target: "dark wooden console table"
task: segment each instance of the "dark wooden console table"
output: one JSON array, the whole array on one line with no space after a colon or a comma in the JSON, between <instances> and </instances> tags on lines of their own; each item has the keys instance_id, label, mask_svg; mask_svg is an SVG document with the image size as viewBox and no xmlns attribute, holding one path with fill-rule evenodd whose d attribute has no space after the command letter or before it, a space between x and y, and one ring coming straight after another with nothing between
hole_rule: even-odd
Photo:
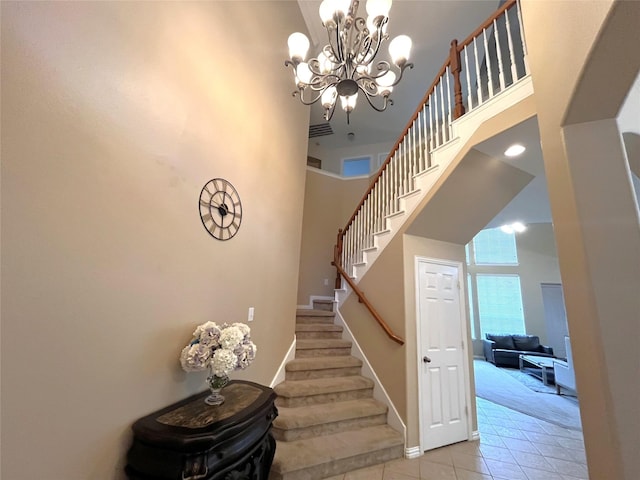
<instances>
[{"instance_id":1,"label":"dark wooden console table","mask_svg":"<svg viewBox=\"0 0 640 480\"><path fill-rule=\"evenodd\" d=\"M251 382L235 380L229 383L222 392L226 399L222 406L209 406L203 402L209 391L197 394L137 420L132 427L134 435L133 443L127 454L126 473L131 480L267 480L275 452L275 441L271 433L272 422L278 416L274 402L276 395L270 388Z\"/></svg>"}]
</instances>

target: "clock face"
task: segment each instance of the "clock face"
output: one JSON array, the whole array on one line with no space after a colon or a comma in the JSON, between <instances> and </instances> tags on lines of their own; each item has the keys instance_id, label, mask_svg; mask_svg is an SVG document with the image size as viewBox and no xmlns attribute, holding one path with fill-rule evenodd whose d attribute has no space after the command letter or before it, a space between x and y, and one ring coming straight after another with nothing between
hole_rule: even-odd
<instances>
[{"instance_id":1,"label":"clock face","mask_svg":"<svg viewBox=\"0 0 640 480\"><path fill-rule=\"evenodd\" d=\"M205 184L200 194L199 205L200 214L203 225L210 235L219 240L228 240L234 236L239 229L242 218L242 208L240 198L236 190L230 182L220 178L215 178Z\"/></svg>"}]
</instances>

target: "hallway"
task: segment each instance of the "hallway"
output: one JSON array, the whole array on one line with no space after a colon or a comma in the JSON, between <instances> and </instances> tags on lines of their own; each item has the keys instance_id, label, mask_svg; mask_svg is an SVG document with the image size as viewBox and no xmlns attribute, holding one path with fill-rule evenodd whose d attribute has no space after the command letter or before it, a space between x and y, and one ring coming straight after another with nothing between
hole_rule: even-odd
<instances>
[{"instance_id":1,"label":"hallway","mask_svg":"<svg viewBox=\"0 0 640 480\"><path fill-rule=\"evenodd\" d=\"M402 459L332 477L326 480L555 480L588 480L588 475L582 433L564 428L523 414L477 397L478 425L481 439L476 442L464 442L430 451L416 459Z\"/></svg>"}]
</instances>

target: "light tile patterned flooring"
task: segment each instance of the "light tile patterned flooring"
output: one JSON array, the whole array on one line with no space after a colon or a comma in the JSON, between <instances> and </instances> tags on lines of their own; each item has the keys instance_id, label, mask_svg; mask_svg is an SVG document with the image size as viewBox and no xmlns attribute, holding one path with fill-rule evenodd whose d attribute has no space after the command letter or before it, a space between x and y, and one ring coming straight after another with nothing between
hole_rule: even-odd
<instances>
[{"instance_id":1,"label":"light tile patterned flooring","mask_svg":"<svg viewBox=\"0 0 640 480\"><path fill-rule=\"evenodd\" d=\"M574 431L528 416L477 397L479 441L464 442L430 451L415 459L402 459L332 477L326 480L529 480L588 480L588 474L582 432Z\"/></svg>"}]
</instances>

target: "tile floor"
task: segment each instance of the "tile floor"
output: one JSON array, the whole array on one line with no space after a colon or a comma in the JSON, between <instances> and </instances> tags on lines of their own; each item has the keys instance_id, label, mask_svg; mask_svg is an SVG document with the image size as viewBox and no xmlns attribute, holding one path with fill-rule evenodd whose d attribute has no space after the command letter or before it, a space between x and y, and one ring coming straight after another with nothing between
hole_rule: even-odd
<instances>
[{"instance_id":1,"label":"tile floor","mask_svg":"<svg viewBox=\"0 0 640 480\"><path fill-rule=\"evenodd\" d=\"M514 411L477 397L478 425L481 439L475 442L464 442L430 451L415 459L399 459L379 465L332 477L326 480L534 480L588 480L588 474L582 434Z\"/></svg>"}]
</instances>

